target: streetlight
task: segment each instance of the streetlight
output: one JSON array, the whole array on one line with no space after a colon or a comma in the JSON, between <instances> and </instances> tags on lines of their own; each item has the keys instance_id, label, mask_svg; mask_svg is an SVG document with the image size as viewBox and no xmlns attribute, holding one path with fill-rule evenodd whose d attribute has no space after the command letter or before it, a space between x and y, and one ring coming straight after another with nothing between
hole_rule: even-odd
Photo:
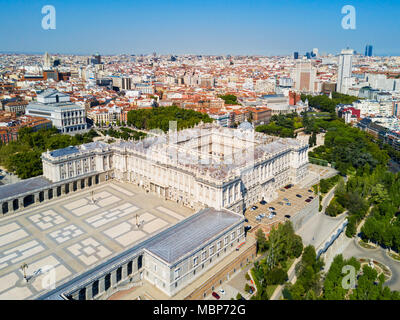
<instances>
[{"instance_id":1,"label":"streetlight","mask_svg":"<svg viewBox=\"0 0 400 320\"><path fill-rule=\"evenodd\" d=\"M28 281L26 274L26 270L28 267L29 266L25 263L23 263L20 268L22 269L20 270L23 270L24 275L24 279L25 279L27 283Z\"/></svg>"},{"instance_id":2,"label":"streetlight","mask_svg":"<svg viewBox=\"0 0 400 320\"><path fill-rule=\"evenodd\" d=\"M94 191L92 191L91 194L91 201L93 205L95 202L94 195Z\"/></svg>"}]
</instances>

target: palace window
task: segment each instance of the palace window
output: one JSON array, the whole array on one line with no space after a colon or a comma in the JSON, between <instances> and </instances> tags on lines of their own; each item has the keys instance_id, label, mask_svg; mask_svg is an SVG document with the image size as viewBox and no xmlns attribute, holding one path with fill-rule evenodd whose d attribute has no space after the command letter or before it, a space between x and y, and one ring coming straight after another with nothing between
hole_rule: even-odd
<instances>
[{"instance_id":1,"label":"palace window","mask_svg":"<svg viewBox=\"0 0 400 320\"><path fill-rule=\"evenodd\" d=\"M180 276L180 268L179 268L175 270L174 273L174 278L175 280L179 278Z\"/></svg>"}]
</instances>

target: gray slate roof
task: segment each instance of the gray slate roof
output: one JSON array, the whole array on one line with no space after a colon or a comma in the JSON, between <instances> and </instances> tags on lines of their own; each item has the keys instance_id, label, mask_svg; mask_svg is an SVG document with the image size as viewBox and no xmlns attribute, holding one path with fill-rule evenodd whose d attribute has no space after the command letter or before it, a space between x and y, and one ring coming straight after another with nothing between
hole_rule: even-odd
<instances>
[{"instance_id":1,"label":"gray slate roof","mask_svg":"<svg viewBox=\"0 0 400 320\"><path fill-rule=\"evenodd\" d=\"M3 185L0 186L0 201L7 198L12 196L21 194L35 190L50 185L51 183L50 181L42 177L35 177L27 179L15 183Z\"/></svg>"},{"instance_id":2,"label":"gray slate roof","mask_svg":"<svg viewBox=\"0 0 400 320\"><path fill-rule=\"evenodd\" d=\"M50 155L53 157L58 157L72 154L80 152L78 151L80 150L76 147L74 146L70 146L62 149L58 149L50 152Z\"/></svg>"},{"instance_id":3,"label":"gray slate roof","mask_svg":"<svg viewBox=\"0 0 400 320\"><path fill-rule=\"evenodd\" d=\"M208 208L187 219L182 223L169 228L167 232L162 233L154 237L150 243L146 245L146 249L159 257L168 263L172 264L187 254L204 245L210 240L220 233L227 229L232 227L237 223L244 219L242 216L224 210L220 211L212 208Z\"/></svg>"}]
</instances>

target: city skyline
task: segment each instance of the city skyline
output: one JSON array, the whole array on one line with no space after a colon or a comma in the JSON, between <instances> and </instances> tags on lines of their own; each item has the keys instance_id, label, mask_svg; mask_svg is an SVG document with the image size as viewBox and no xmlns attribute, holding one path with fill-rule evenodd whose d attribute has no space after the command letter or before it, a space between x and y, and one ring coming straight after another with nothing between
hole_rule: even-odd
<instances>
[{"instance_id":1,"label":"city skyline","mask_svg":"<svg viewBox=\"0 0 400 320\"><path fill-rule=\"evenodd\" d=\"M128 2L124 1L115 1L111 3L88 1L82 4L72 0L67 4L55 0L52 4L56 10L56 30L44 30L41 25L44 15L40 10L49 3L42 1L31 3L22 0L13 2L1 1L3 12L7 13L0 25L9 32L3 36L2 52L33 53L41 53L47 51L51 53L87 55L98 51L104 55L127 54L150 54L155 51L160 54L243 55L261 55L265 56L290 55L295 51L302 55L316 47L323 53L339 54L342 49L348 47L354 48L358 52L363 53L366 44L372 44L374 48L374 55L400 55L399 45L393 42L391 34L400 31L400 26L395 14L400 8L400 4L393 1L384 1L385 5L378 5L370 1L353 1L352 5L356 11L356 30L342 28L341 22L344 16L341 11L346 4L341 1L332 1L319 3L291 0L284 3L273 3L269 1L250 1L243 3L236 1L203 2L193 1L175 1L171 2L155 1L148 3L141 1ZM377 26L370 22L372 18L381 21ZM312 12L312 19L307 15ZM27 41L20 41L23 37Z\"/></svg>"}]
</instances>

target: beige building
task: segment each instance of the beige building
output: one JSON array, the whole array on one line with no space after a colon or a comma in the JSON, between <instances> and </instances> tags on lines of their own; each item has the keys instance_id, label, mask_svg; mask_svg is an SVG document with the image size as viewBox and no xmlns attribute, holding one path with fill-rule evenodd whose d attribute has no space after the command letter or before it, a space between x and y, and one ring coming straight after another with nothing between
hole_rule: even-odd
<instances>
[{"instance_id":1,"label":"beige building","mask_svg":"<svg viewBox=\"0 0 400 320\"><path fill-rule=\"evenodd\" d=\"M147 138L138 142L120 141L109 145L99 142L48 152L42 155L44 176L54 182L77 177L83 174L112 170L114 177L119 180L131 182L163 197L192 208L213 207L217 209L228 208L240 214L252 204L263 199L269 202L276 197L276 190L289 183L297 183L308 174L308 145L294 139L285 139L269 136L250 130L225 128L214 124L205 124L192 129L188 129L177 132L172 130L167 134Z\"/></svg>"}]
</instances>

